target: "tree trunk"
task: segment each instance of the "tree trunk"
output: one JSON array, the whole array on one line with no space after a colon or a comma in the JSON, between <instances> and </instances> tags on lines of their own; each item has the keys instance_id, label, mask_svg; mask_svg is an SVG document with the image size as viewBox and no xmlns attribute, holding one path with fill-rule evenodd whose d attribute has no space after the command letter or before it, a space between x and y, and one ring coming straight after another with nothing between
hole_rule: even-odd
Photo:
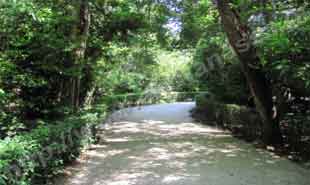
<instances>
[{"instance_id":1,"label":"tree trunk","mask_svg":"<svg viewBox=\"0 0 310 185\"><path fill-rule=\"evenodd\" d=\"M263 142L268 145L271 144L280 144L282 140L278 121L272 117L273 115L273 104L272 97L271 86L268 81L260 66L261 61L257 54L256 49L250 39L250 30L247 25L242 24L238 13L231 5L229 0L217 0L217 6L222 22L225 31L228 37L230 44L234 50L238 57L241 63L242 69L245 76L253 97L254 97L256 107L263 122Z\"/></svg>"},{"instance_id":2,"label":"tree trunk","mask_svg":"<svg viewBox=\"0 0 310 185\"><path fill-rule=\"evenodd\" d=\"M74 67L77 73L74 76L72 80L71 102L72 107L76 110L79 108L81 99L81 79L83 75L82 73L85 59L85 55L89 33L90 23L90 17L89 2L86 0L80 0L77 7L77 12L75 16L77 17L77 24L75 28L74 29L73 33L75 48L73 51L73 57Z\"/></svg>"}]
</instances>

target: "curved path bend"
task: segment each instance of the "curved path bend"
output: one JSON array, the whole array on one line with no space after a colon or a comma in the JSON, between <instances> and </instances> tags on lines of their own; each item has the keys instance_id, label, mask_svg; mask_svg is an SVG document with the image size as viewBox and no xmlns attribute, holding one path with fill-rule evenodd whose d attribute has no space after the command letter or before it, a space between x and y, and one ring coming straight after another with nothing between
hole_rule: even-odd
<instances>
[{"instance_id":1,"label":"curved path bend","mask_svg":"<svg viewBox=\"0 0 310 185\"><path fill-rule=\"evenodd\" d=\"M59 180L55 185L310 185L310 171L303 168L294 163L266 151L255 148L251 145L232 137L221 130L195 123L190 116L190 110L194 108L194 103L176 103L141 107L121 110L111 116L110 123L103 125L101 129L102 139L101 144L95 146L81 157L76 164L68 168L66 177Z\"/></svg>"}]
</instances>

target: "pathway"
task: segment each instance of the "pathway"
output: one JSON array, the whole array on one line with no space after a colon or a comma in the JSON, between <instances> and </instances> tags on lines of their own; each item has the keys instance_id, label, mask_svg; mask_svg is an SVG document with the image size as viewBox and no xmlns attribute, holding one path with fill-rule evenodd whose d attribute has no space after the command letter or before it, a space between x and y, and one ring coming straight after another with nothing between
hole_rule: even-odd
<instances>
[{"instance_id":1,"label":"pathway","mask_svg":"<svg viewBox=\"0 0 310 185\"><path fill-rule=\"evenodd\" d=\"M190 116L189 111L194 107L194 103L176 103L170 104L147 106L137 108L125 109L116 113L111 117L112 122L102 126L102 140L100 145L96 145L92 150L87 151L75 165L67 169L67 177L59 180L56 185L177 185L310 185L310 171L303 168L285 159L263 150L257 149L250 144L234 138L221 130L195 123Z\"/></svg>"}]
</instances>

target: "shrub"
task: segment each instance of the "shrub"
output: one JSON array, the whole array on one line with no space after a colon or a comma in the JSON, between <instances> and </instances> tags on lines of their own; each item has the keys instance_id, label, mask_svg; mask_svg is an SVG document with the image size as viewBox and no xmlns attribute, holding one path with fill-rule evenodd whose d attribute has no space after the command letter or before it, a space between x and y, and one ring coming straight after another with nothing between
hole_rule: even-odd
<instances>
[{"instance_id":1,"label":"shrub","mask_svg":"<svg viewBox=\"0 0 310 185\"><path fill-rule=\"evenodd\" d=\"M7 139L0 141L0 185L26 185L31 184L39 179L45 179L55 174L58 170L62 168L65 163L71 161L77 157L84 146L89 143L92 142L95 134L94 130L96 123L99 118L99 114L86 112L81 114L73 116L55 124L50 124L47 126L42 126L35 129L31 132L25 135ZM42 185L44 182L40 182Z\"/></svg>"},{"instance_id":2,"label":"shrub","mask_svg":"<svg viewBox=\"0 0 310 185\"><path fill-rule=\"evenodd\" d=\"M248 108L247 107L234 104L225 104L218 101L213 98L209 95L204 95L196 97L196 108L194 111L194 117L199 119L205 123L216 125L222 127L231 131L235 134L240 136L244 136L247 140L254 140L260 138L262 129L261 127L261 123L260 119L258 115L255 111Z\"/></svg>"},{"instance_id":3,"label":"shrub","mask_svg":"<svg viewBox=\"0 0 310 185\"><path fill-rule=\"evenodd\" d=\"M266 31L260 34L257 40L257 45L261 52L261 56L264 60L265 68L269 75L273 80L274 85L278 85L291 89L292 92L298 96L305 96L310 94L310 76L308 72L310 68L309 63L310 57L309 52L310 44L310 17L308 13L290 20L283 20L277 21L269 25ZM275 87L275 91L279 91L279 88Z\"/></svg>"},{"instance_id":4,"label":"shrub","mask_svg":"<svg viewBox=\"0 0 310 185\"><path fill-rule=\"evenodd\" d=\"M192 71L199 82L199 85L201 89L207 90L214 94L215 97L221 101L227 102L228 103L245 104L247 100L249 95L249 91L243 74L238 60L235 54L231 52L230 48L225 42L225 36L221 34L211 37L207 35L200 40L196 47L195 54L194 52Z\"/></svg>"}]
</instances>

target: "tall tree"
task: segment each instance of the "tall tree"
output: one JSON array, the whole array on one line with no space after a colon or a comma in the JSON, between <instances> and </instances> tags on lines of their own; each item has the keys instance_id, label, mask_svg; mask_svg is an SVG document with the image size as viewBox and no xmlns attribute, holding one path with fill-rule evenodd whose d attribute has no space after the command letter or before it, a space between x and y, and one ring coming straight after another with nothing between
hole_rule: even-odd
<instances>
[{"instance_id":1,"label":"tall tree","mask_svg":"<svg viewBox=\"0 0 310 185\"><path fill-rule=\"evenodd\" d=\"M76 8L77 12L75 16L77 20L77 24L74 28L73 33L74 44L73 55L73 65L75 65L76 69L75 69L77 73L74 76L71 80L71 95L70 93L71 102L72 106L77 109L80 105L81 95L80 97L81 91L81 81L83 68L83 64L85 59L85 54L87 47L87 43L89 35L90 23L90 13L89 4L88 0L80 0Z\"/></svg>"},{"instance_id":2,"label":"tall tree","mask_svg":"<svg viewBox=\"0 0 310 185\"><path fill-rule=\"evenodd\" d=\"M224 30L228 37L230 44L234 50L238 57L241 63L242 69L245 76L253 97L254 97L256 107L262 119L263 125L263 140L265 144L280 144L282 139L280 130L279 123L273 116L273 108L272 93L271 86L262 69L260 65L261 61L257 53L257 51L254 45L251 41L250 36L251 34L250 29L247 25L242 23L239 13L232 5L231 0L217 0L216 5L219 12Z\"/></svg>"}]
</instances>

